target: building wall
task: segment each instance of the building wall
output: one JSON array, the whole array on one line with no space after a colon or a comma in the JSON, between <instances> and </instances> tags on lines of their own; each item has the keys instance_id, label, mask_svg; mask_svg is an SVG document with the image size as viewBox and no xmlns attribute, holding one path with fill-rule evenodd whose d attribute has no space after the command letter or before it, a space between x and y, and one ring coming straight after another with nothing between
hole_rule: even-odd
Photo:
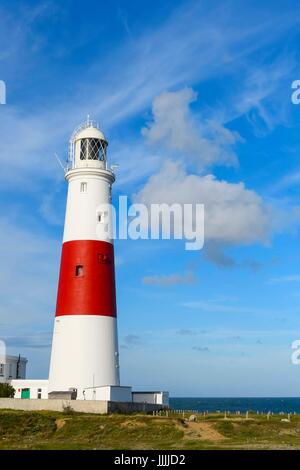
<instances>
[{"instance_id":1,"label":"building wall","mask_svg":"<svg viewBox=\"0 0 300 470\"><path fill-rule=\"evenodd\" d=\"M95 413L104 414L108 412L108 402L102 401L95 401L73 400L70 401L66 400L48 400L43 399L23 400L18 400L7 398L0 398L0 409L12 409L17 410L36 411L47 410L63 412L66 407L71 407L74 411L78 412Z\"/></svg>"},{"instance_id":2,"label":"building wall","mask_svg":"<svg viewBox=\"0 0 300 470\"><path fill-rule=\"evenodd\" d=\"M63 412L66 407L71 407L76 412L102 414L104 414L117 412L122 413L151 412L160 410L165 408L161 405L154 405L142 403L123 403L94 400L70 400L72 401L64 400L18 400L7 398L0 398L0 409L7 409L31 411L40 411L45 410Z\"/></svg>"},{"instance_id":3,"label":"building wall","mask_svg":"<svg viewBox=\"0 0 300 470\"><path fill-rule=\"evenodd\" d=\"M156 404L144 403L128 403L112 402L108 402L108 413L136 413L140 412L143 413L150 413L166 409L169 407L161 405Z\"/></svg>"},{"instance_id":4,"label":"building wall","mask_svg":"<svg viewBox=\"0 0 300 470\"><path fill-rule=\"evenodd\" d=\"M132 392L132 399L134 403L143 403L156 404L165 406L169 406L169 396L168 392L154 392L148 391L150 392Z\"/></svg>"},{"instance_id":5,"label":"building wall","mask_svg":"<svg viewBox=\"0 0 300 470\"><path fill-rule=\"evenodd\" d=\"M12 380L17 378L17 370L18 356L4 355L6 356L0 356L0 383L10 382ZM19 366L19 378L25 379L26 375L26 369L27 359L21 356Z\"/></svg>"},{"instance_id":6,"label":"building wall","mask_svg":"<svg viewBox=\"0 0 300 470\"><path fill-rule=\"evenodd\" d=\"M132 396L131 387L113 386L105 386L99 387L90 388L85 390L84 399L87 401L93 400L119 402L132 402ZM30 392L26 396L31 399L48 399L48 380L13 380L11 383L15 390L15 399L22 399L22 390L29 389ZM80 396L77 402L82 399Z\"/></svg>"},{"instance_id":7,"label":"building wall","mask_svg":"<svg viewBox=\"0 0 300 470\"><path fill-rule=\"evenodd\" d=\"M132 402L132 391L131 387L127 387L123 386L124 387L110 387L110 397L109 401L114 402Z\"/></svg>"},{"instance_id":8,"label":"building wall","mask_svg":"<svg viewBox=\"0 0 300 470\"><path fill-rule=\"evenodd\" d=\"M48 399L48 380L28 380L12 380L11 383L15 390L15 396L14 398L18 399L22 399L22 390L29 389L29 394L28 398L33 399Z\"/></svg>"},{"instance_id":9,"label":"building wall","mask_svg":"<svg viewBox=\"0 0 300 470\"><path fill-rule=\"evenodd\" d=\"M103 386L101 387L97 387L85 389L84 396L86 400L102 400L116 402L132 402L132 394L131 387L119 386Z\"/></svg>"}]
</instances>

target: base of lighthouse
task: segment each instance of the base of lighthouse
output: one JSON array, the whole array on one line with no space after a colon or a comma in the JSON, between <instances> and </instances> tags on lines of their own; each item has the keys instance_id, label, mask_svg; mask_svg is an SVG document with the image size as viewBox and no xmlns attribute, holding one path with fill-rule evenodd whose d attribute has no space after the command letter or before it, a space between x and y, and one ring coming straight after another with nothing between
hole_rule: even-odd
<instances>
[{"instance_id":1,"label":"base of lighthouse","mask_svg":"<svg viewBox=\"0 0 300 470\"><path fill-rule=\"evenodd\" d=\"M55 318L51 360L51 365L49 377L49 392L68 391L72 389L77 390L77 399L84 399L92 394L92 399L97 389L104 386L119 386L119 364L117 338L116 318L109 316L85 315L66 315Z\"/></svg>"}]
</instances>

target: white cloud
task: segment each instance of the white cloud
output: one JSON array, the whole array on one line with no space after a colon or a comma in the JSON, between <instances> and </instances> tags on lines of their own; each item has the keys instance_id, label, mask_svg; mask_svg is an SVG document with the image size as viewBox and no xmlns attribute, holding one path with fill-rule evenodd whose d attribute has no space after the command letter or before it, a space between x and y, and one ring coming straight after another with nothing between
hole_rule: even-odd
<instances>
[{"instance_id":1,"label":"white cloud","mask_svg":"<svg viewBox=\"0 0 300 470\"><path fill-rule=\"evenodd\" d=\"M205 205L205 242L211 241L223 244L248 244L256 242L267 243L272 227L271 212L260 196L253 191L247 189L243 183L230 183L218 180L212 175L201 176L193 174L189 175L179 163L171 161L167 161L158 173L151 177L140 191L133 196L134 201L148 205L152 203L193 203L201 203Z\"/></svg>"},{"instance_id":2,"label":"white cloud","mask_svg":"<svg viewBox=\"0 0 300 470\"><path fill-rule=\"evenodd\" d=\"M237 158L233 150L234 145L240 138L238 134L227 129L216 121L210 120L196 120L189 108L190 104L197 99L197 94L190 88L186 88L173 92L166 92L162 93L154 99L152 108L153 120L141 131L149 143L162 145L166 149L185 157L186 161L195 165L201 169L211 165L218 164L235 165L237 162Z\"/></svg>"},{"instance_id":3,"label":"white cloud","mask_svg":"<svg viewBox=\"0 0 300 470\"><path fill-rule=\"evenodd\" d=\"M275 201L271 205L253 190L247 189L243 182L233 183L218 179L212 174L203 174L204 167L219 164L237 163L237 157L233 149L240 136L215 121L206 121L191 111L189 107L190 103L197 98L191 87L173 92L164 92L153 100L153 119L141 132L149 142L161 145L161 150L163 165L144 185L133 197L134 202L143 203L147 205L164 203L171 204L178 203L205 204L204 256L219 266L238 266L255 270L259 269L260 265L256 260L248 259L238 263L222 250L228 246L258 243L269 243L272 233L295 222L295 211L286 211L284 206L280 209ZM192 167L202 169L201 174L189 174L186 168Z\"/></svg>"}]
</instances>

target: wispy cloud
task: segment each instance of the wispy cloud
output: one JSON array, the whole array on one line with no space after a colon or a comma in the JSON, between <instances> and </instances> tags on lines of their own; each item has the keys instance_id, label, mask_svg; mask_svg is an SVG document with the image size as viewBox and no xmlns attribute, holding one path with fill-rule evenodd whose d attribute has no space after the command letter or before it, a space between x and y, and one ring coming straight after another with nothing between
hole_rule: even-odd
<instances>
[{"instance_id":1,"label":"wispy cloud","mask_svg":"<svg viewBox=\"0 0 300 470\"><path fill-rule=\"evenodd\" d=\"M265 315L274 314L280 312L270 309L266 309L254 307L246 307L238 305L232 305L225 303L220 303L213 301L204 301L200 300L198 301L193 301L183 302L181 305L186 308L195 309L201 312L214 313L237 314L261 315Z\"/></svg>"},{"instance_id":2,"label":"wispy cloud","mask_svg":"<svg viewBox=\"0 0 300 470\"><path fill-rule=\"evenodd\" d=\"M287 275L285 276L275 277L268 280L267 283L272 285L277 284L287 283L300 282L300 275Z\"/></svg>"},{"instance_id":3,"label":"wispy cloud","mask_svg":"<svg viewBox=\"0 0 300 470\"><path fill-rule=\"evenodd\" d=\"M211 350L207 347L201 346L193 346L192 349L198 352L208 352Z\"/></svg>"},{"instance_id":4,"label":"wispy cloud","mask_svg":"<svg viewBox=\"0 0 300 470\"><path fill-rule=\"evenodd\" d=\"M225 119L231 121L245 114L248 120L252 125L255 134L259 136L264 135L270 131L277 125L287 121L290 106L289 97L289 88L291 77L296 73L297 67L297 62L294 56L285 52L278 55L275 59L269 60L260 63L246 60L242 67L241 74L241 80L244 86L234 91L234 96L230 96L230 104L224 112ZM284 88L283 83L287 85Z\"/></svg>"},{"instance_id":5,"label":"wispy cloud","mask_svg":"<svg viewBox=\"0 0 300 470\"><path fill-rule=\"evenodd\" d=\"M8 336L4 337L5 342L8 348L21 349L46 349L51 347L52 332L46 332L44 333L37 333L33 335Z\"/></svg>"},{"instance_id":6,"label":"wispy cloud","mask_svg":"<svg viewBox=\"0 0 300 470\"><path fill-rule=\"evenodd\" d=\"M189 329L181 329L177 331L177 334L181 336L194 336L198 334L199 333L195 330Z\"/></svg>"},{"instance_id":7,"label":"wispy cloud","mask_svg":"<svg viewBox=\"0 0 300 470\"><path fill-rule=\"evenodd\" d=\"M15 168L22 166L26 171L18 172L17 177L27 183L29 175L44 179L46 172L50 177L49 168L53 175L55 165L49 162L54 151L64 151L64 144L74 127L81 121L88 112L105 125L106 130L112 130L127 118L147 109L153 98L166 89L182 86L187 83L200 82L219 73L240 73L240 65L242 60L273 41L298 23L296 15L274 13L271 20L268 11L245 8L237 22L228 13L229 4L223 5L215 3L210 6L196 2L190 2L176 9L167 21L153 30L145 32L134 40L130 40L112 53L88 65L86 73L81 79L81 83L72 83L74 92L71 100L62 93L56 97L52 95L52 103L46 113L43 105L36 104L34 110L26 111L20 107L14 110L7 105L0 123L1 161L5 162L6 183L15 184L16 180ZM14 29L9 26L10 21L7 15L2 14L2 27L7 27L9 31L17 31L20 36L17 41L8 34L10 44L27 44L31 35L36 33L33 19L29 24L21 17L13 17ZM242 106L240 113L250 109L252 105L258 106L259 100L275 90L269 86L265 87L261 86L265 90L263 95L252 99L248 88L244 91L247 97L247 107ZM136 174L141 169L141 177L145 171L145 166L140 165L133 168ZM19 62L26 61L26 56L17 48ZM45 2L44 7L51 8L51 2ZM270 74L267 70L265 74L270 81ZM36 14L46 14L44 9ZM41 58L37 55L37 67ZM128 169L124 166L124 177ZM251 82L257 83L257 77ZM127 145L133 139L127 139ZM123 159L120 152L120 164ZM228 121L229 115L223 118ZM242 83L239 88L243 89Z\"/></svg>"},{"instance_id":8,"label":"wispy cloud","mask_svg":"<svg viewBox=\"0 0 300 470\"><path fill-rule=\"evenodd\" d=\"M0 255L2 266L0 274L1 292L0 317L2 322L6 324L5 333L15 336L23 330L22 335L29 324L33 329L50 324L52 320L52 314L55 305L56 285L58 273L60 245L59 241L38 232L33 225L30 230L22 226L23 219L19 217L19 223L14 224L12 214L10 219L0 219Z\"/></svg>"},{"instance_id":9,"label":"wispy cloud","mask_svg":"<svg viewBox=\"0 0 300 470\"><path fill-rule=\"evenodd\" d=\"M286 190L292 188L300 183L300 173L299 169L296 169L291 172L288 173L282 177L276 182L271 185L268 189L268 193L271 194L275 194L278 192Z\"/></svg>"},{"instance_id":10,"label":"wispy cloud","mask_svg":"<svg viewBox=\"0 0 300 470\"><path fill-rule=\"evenodd\" d=\"M129 334L123 337L123 343L121 346L125 349L132 347L140 346L142 343L142 337L139 335L133 334Z\"/></svg>"},{"instance_id":11,"label":"wispy cloud","mask_svg":"<svg viewBox=\"0 0 300 470\"><path fill-rule=\"evenodd\" d=\"M142 280L143 284L148 285L166 287L177 285L181 285L192 284L196 282L195 274L191 271L187 271L186 273L182 274L176 274L178 273L167 275L163 275L145 276Z\"/></svg>"}]
</instances>

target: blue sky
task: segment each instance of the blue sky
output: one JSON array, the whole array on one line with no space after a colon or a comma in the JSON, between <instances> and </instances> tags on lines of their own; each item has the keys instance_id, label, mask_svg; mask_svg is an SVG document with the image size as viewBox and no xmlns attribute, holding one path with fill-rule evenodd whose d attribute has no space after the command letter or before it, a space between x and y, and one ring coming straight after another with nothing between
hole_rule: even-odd
<instances>
[{"instance_id":1,"label":"blue sky","mask_svg":"<svg viewBox=\"0 0 300 470\"><path fill-rule=\"evenodd\" d=\"M47 378L65 207L66 189L62 171L53 156L55 152L65 160L70 133L89 113L100 125L109 139L109 162L119 164L113 196L126 195L134 202L196 202L205 204L205 246L201 252L187 252L180 241L116 241L117 281L121 369L122 382L136 387L169 389L174 396L298 396L300 386L300 367L291 363L291 342L300 338L300 270L299 233L300 211L299 197L300 107L291 103L291 83L300 77L300 14L295 1L205 1L201 2L175 1L30 1L2 0L0 7L0 78L7 84L7 105L0 105L0 159L2 167L0 192L0 328L11 353L22 353L30 359L29 376Z\"/></svg>"}]
</instances>

